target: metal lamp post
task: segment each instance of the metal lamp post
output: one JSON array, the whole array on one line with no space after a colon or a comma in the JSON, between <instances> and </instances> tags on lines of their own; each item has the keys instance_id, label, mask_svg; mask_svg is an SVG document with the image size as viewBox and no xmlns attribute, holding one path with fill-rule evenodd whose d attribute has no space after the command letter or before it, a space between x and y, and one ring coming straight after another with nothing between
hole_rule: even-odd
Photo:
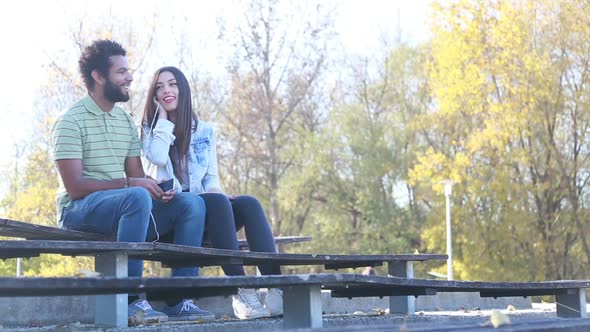
<instances>
[{"instance_id":1,"label":"metal lamp post","mask_svg":"<svg viewBox=\"0 0 590 332\"><path fill-rule=\"evenodd\" d=\"M454 183L452 180L446 180L441 182L444 184L444 190L446 201L446 237L447 257L448 255L447 264L447 280L453 280L453 267L452 244L451 221L451 201L452 187Z\"/></svg>"}]
</instances>

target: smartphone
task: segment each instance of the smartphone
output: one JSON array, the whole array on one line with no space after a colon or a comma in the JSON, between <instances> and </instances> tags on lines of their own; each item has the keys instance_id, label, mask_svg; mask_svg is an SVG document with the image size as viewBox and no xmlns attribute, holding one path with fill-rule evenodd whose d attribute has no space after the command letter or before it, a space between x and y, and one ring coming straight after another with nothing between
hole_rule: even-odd
<instances>
[{"instance_id":1,"label":"smartphone","mask_svg":"<svg viewBox=\"0 0 590 332\"><path fill-rule=\"evenodd\" d=\"M165 192L172 190L173 188L174 182L173 184L173 179L170 179L166 181L158 184L159 187Z\"/></svg>"}]
</instances>

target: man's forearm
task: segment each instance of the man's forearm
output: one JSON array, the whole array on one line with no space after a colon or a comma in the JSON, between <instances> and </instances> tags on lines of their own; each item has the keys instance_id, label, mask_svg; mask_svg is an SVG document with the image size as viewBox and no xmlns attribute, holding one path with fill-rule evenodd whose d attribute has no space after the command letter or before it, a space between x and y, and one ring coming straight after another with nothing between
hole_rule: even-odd
<instances>
[{"instance_id":1,"label":"man's forearm","mask_svg":"<svg viewBox=\"0 0 590 332\"><path fill-rule=\"evenodd\" d=\"M113 189L119 189L123 188L128 187L128 180L124 178L108 180L98 180L82 178L72 183L65 186L69 196L73 199L80 199L92 193L99 191Z\"/></svg>"}]
</instances>

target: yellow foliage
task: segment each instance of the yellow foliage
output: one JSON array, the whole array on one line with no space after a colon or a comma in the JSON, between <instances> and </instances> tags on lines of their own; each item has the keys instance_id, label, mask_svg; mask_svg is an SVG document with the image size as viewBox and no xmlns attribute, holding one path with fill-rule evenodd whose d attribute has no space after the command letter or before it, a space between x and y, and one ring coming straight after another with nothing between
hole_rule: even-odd
<instances>
[{"instance_id":1,"label":"yellow foliage","mask_svg":"<svg viewBox=\"0 0 590 332\"><path fill-rule=\"evenodd\" d=\"M551 1L514 0L462 1L436 1L433 5L431 24L433 37L431 45L432 54L426 67L433 96L431 111L417 118L412 127L426 134L429 147L417 153L408 175L408 181L433 212L428 217L428 228L421 234L428 251L439 252L444 249L444 205L442 180L451 179L458 184L453 194L453 223L456 275L461 278L501 278L518 279L527 273L528 279L548 275L559 276L564 271L583 270L569 263L569 257L584 252L575 234L584 235L585 226L574 226L571 206L586 206L571 193L585 189L567 188L568 179L583 178L589 164L572 153L587 150L589 81L586 74L590 69L587 41L590 37L590 7L573 0ZM535 267L526 268L522 257L528 257ZM564 264L559 255L568 256ZM574 213L587 213L582 209Z\"/></svg>"},{"instance_id":2,"label":"yellow foliage","mask_svg":"<svg viewBox=\"0 0 590 332\"><path fill-rule=\"evenodd\" d=\"M30 276L55 277L71 277L76 275L79 271L90 270L94 270L94 258L90 257L67 257L59 255L41 255L39 259L40 263L38 270L30 270L25 273L25 275Z\"/></svg>"},{"instance_id":3,"label":"yellow foliage","mask_svg":"<svg viewBox=\"0 0 590 332\"><path fill-rule=\"evenodd\" d=\"M28 222L49 225L55 225L56 221L55 220L55 188L35 187L26 188L18 197L14 204L8 212L7 215L8 218Z\"/></svg>"}]
</instances>

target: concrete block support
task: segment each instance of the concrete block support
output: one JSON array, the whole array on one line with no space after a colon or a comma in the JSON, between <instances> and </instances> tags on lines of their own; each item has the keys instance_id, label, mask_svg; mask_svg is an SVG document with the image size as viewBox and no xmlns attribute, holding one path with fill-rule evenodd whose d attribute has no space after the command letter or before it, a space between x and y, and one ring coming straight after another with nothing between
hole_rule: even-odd
<instances>
[{"instance_id":1,"label":"concrete block support","mask_svg":"<svg viewBox=\"0 0 590 332\"><path fill-rule=\"evenodd\" d=\"M585 289L568 289L564 294L560 294L556 295L556 308L557 316L563 318L587 318L586 298L586 294Z\"/></svg>"},{"instance_id":2,"label":"concrete block support","mask_svg":"<svg viewBox=\"0 0 590 332\"><path fill-rule=\"evenodd\" d=\"M128 294L115 294L113 295L97 295L95 309L95 325L102 326L125 328L128 326L127 307ZM128 260L126 255L100 255L95 257L95 271L99 273L103 276L113 276L119 278L124 278L128 276Z\"/></svg>"},{"instance_id":3,"label":"concrete block support","mask_svg":"<svg viewBox=\"0 0 590 332\"><path fill-rule=\"evenodd\" d=\"M320 285L312 285L310 286L292 286L283 288L284 327L285 329L296 328L322 328L322 306L321 289Z\"/></svg>"},{"instance_id":4,"label":"concrete block support","mask_svg":"<svg viewBox=\"0 0 590 332\"><path fill-rule=\"evenodd\" d=\"M390 296L389 303L390 313L415 314L415 297L411 296ZM392 276L406 278L414 278L413 262L406 262L394 261L392 262L388 262L388 272L389 276Z\"/></svg>"}]
</instances>

